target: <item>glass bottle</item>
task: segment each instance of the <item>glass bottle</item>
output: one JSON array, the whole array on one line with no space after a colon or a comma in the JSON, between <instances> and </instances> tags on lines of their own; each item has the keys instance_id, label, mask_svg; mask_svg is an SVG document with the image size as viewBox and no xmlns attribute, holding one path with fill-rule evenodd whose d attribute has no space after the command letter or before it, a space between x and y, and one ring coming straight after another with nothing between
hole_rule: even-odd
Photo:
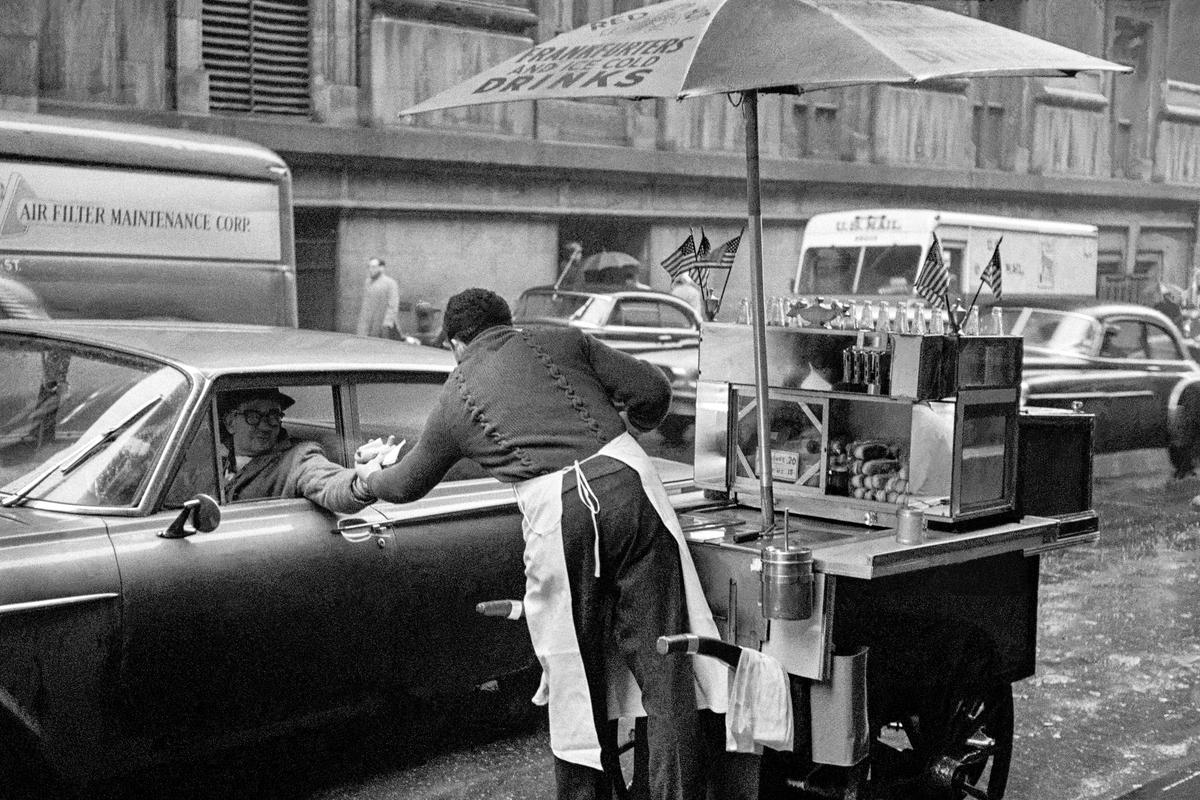
<instances>
[{"instance_id":1,"label":"glass bottle","mask_svg":"<svg viewBox=\"0 0 1200 800\"><path fill-rule=\"evenodd\" d=\"M979 312L977 306L972 306L968 313L965 325L964 333L967 335L973 335L977 336L981 334Z\"/></svg>"},{"instance_id":2,"label":"glass bottle","mask_svg":"<svg viewBox=\"0 0 1200 800\"><path fill-rule=\"evenodd\" d=\"M920 335L924 335L927 331L926 319L925 315L926 311L924 304L920 303L915 303L911 332Z\"/></svg>"},{"instance_id":3,"label":"glass bottle","mask_svg":"<svg viewBox=\"0 0 1200 800\"><path fill-rule=\"evenodd\" d=\"M945 331L945 323L944 310L939 306L935 305L931 307L930 328L930 333L937 335L944 335Z\"/></svg>"},{"instance_id":4,"label":"glass bottle","mask_svg":"<svg viewBox=\"0 0 1200 800\"><path fill-rule=\"evenodd\" d=\"M889 332L893 330L893 312L891 303L887 301L880 301L874 328L878 332Z\"/></svg>"},{"instance_id":5,"label":"glass bottle","mask_svg":"<svg viewBox=\"0 0 1200 800\"><path fill-rule=\"evenodd\" d=\"M864 330L874 330L877 318L875 307L873 301L864 301L862 308L862 316L860 322L859 329Z\"/></svg>"},{"instance_id":6,"label":"glass bottle","mask_svg":"<svg viewBox=\"0 0 1200 800\"><path fill-rule=\"evenodd\" d=\"M1004 335L1003 309L997 306L991 309L992 331L990 332L994 335Z\"/></svg>"}]
</instances>

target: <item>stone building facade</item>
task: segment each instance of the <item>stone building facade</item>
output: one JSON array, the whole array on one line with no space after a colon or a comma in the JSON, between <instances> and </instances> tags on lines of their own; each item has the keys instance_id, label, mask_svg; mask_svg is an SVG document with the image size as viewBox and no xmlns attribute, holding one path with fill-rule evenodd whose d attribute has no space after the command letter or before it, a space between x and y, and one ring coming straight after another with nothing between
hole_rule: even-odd
<instances>
[{"instance_id":1,"label":"stone building facade","mask_svg":"<svg viewBox=\"0 0 1200 800\"><path fill-rule=\"evenodd\" d=\"M443 111L414 119L399 119L397 111L541 40L594 19L647 4L641 0L0 0L0 108L219 132L256 141L279 152L293 168L301 322L308 327L353 329L368 257L385 256L407 302L441 302L469 284L491 286L513 299L525 287L554 281L563 243L630 252L650 265L642 278L661 289L667 278L655 265L696 225L716 243L737 233L744 218L744 146L739 109L725 96L689 101L546 101ZM1140 287L1147 300L1160 280L1188 287L1194 281L1200 189L1200 4L1192 0L932 0L929 4L981 18L1135 67L1132 75L942 81L920 88L870 86L760 99L766 289L783 294L794 271L805 220L818 211L874 207L929 207L1097 224L1102 284ZM745 268L731 279L730 296L749 293Z\"/></svg>"}]
</instances>

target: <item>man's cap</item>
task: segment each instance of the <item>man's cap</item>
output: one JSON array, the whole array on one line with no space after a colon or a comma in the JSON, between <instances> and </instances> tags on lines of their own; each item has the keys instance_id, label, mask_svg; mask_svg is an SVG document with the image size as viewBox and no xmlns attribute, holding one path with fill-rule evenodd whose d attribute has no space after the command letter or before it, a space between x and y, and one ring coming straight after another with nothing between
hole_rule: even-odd
<instances>
[{"instance_id":1,"label":"man's cap","mask_svg":"<svg viewBox=\"0 0 1200 800\"><path fill-rule=\"evenodd\" d=\"M273 387L252 388L233 390L220 393L218 402L222 418L229 412L235 410L244 403L259 399L265 399L277 403L283 411L293 405L296 400Z\"/></svg>"},{"instance_id":2,"label":"man's cap","mask_svg":"<svg viewBox=\"0 0 1200 800\"><path fill-rule=\"evenodd\" d=\"M468 344L480 333L490 327L512 324L511 310L504 299L490 290L479 288L471 288L458 293L448 300L443 316L443 337L447 342L453 338Z\"/></svg>"}]
</instances>

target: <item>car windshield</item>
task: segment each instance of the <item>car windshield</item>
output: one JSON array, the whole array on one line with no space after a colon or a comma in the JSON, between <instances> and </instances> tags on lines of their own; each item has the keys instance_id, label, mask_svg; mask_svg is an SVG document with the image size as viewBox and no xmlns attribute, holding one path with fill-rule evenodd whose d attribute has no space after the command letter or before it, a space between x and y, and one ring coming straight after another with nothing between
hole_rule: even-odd
<instances>
[{"instance_id":1,"label":"car windshield","mask_svg":"<svg viewBox=\"0 0 1200 800\"><path fill-rule=\"evenodd\" d=\"M1102 333L1102 328L1099 322L1092 317L1082 314L1044 309L1024 308L1007 308L1003 310L1004 329L1013 335L1021 335L1026 345L1072 354L1089 354L1095 352Z\"/></svg>"},{"instance_id":2,"label":"car windshield","mask_svg":"<svg viewBox=\"0 0 1200 800\"><path fill-rule=\"evenodd\" d=\"M516 323L550 319L589 322L602 325L610 304L607 299L594 295L557 292L526 292L518 301L513 317Z\"/></svg>"},{"instance_id":3,"label":"car windshield","mask_svg":"<svg viewBox=\"0 0 1200 800\"><path fill-rule=\"evenodd\" d=\"M802 294L849 294L854 293L867 295L910 294L921 255L920 247L913 245L892 245L888 246L852 247L815 247L805 252L798 291ZM861 254L862 268L855 287L855 278Z\"/></svg>"},{"instance_id":4,"label":"car windshield","mask_svg":"<svg viewBox=\"0 0 1200 800\"><path fill-rule=\"evenodd\" d=\"M176 369L156 363L75 345L5 336L0 337L0 373L5 376L0 395L0 503L13 504L27 500L44 500L80 506L125 507L136 505L187 398L187 377Z\"/></svg>"}]
</instances>

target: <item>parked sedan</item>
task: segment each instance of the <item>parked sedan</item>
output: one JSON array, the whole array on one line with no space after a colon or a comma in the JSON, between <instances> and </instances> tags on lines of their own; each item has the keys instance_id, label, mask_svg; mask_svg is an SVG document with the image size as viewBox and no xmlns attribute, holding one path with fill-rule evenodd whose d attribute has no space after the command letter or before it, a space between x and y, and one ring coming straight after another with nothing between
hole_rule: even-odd
<instances>
[{"instance_id":1,"label":"parked sedan","mask_svg":"<svg viewBox=\"0 0 1200 800\"><path fill-rule=\"evenodd\" d=\"M467 694L480 685L522 685L536 663L523 625L485 619L473 611L479 601L522 596L524 586L521 523L511 490L462 464L429 497L409 505L375 504L352 516L329 513L306 499L276 498L231 502L223 494L218 454L224 449L217 396L233 389L275 386L293 400L281 425L295 438L318 441L331 459L348 465L359 442L390 434L414 444L453 361L448 352L382 340L302 330L188 324L0 321L0 679L0 760L5 782L17 764L37 766L75 786L172 758L202 759L206 751L405 701ZM211 489L211 498L196 493L197 477Z\"/></svg>"},{"instance_id":2,"label":"parked sedan","mask_svg":"<svg viewBox=\"0 0 1200 800\"><path fill-rule=\"evenodd\" d=\"M1192 466L1183 446L1195 439L1200 430L1200 366L1192 358L1179 331L1165 315L1144 306L1128 304L1096 304L1065 310L1022 307L1004 308L1005 331L1024 337L1024 395L1027 405L1069 408L1079 402L1083 411L1096 414L1096 451L1101 453L1168 446L1177 474L1185 474Z\"/></svg>"},{"instance_id":3,"label":"parked sedan","mask_svg":"<svg viewBox=\"0 0 1200 800\"><path fill-rule=\"evenodd\" d=\"M555 325L576 327L599 338L612 347L634 353L662 349L670 349L685 345L699 346L700 320L694 308L683 300L662 292L625 290L601 291L575 291L559 290L552 287L536 287L524 291L515 305L513 316L517 325Z\"/></svg>"}]
</instances>

